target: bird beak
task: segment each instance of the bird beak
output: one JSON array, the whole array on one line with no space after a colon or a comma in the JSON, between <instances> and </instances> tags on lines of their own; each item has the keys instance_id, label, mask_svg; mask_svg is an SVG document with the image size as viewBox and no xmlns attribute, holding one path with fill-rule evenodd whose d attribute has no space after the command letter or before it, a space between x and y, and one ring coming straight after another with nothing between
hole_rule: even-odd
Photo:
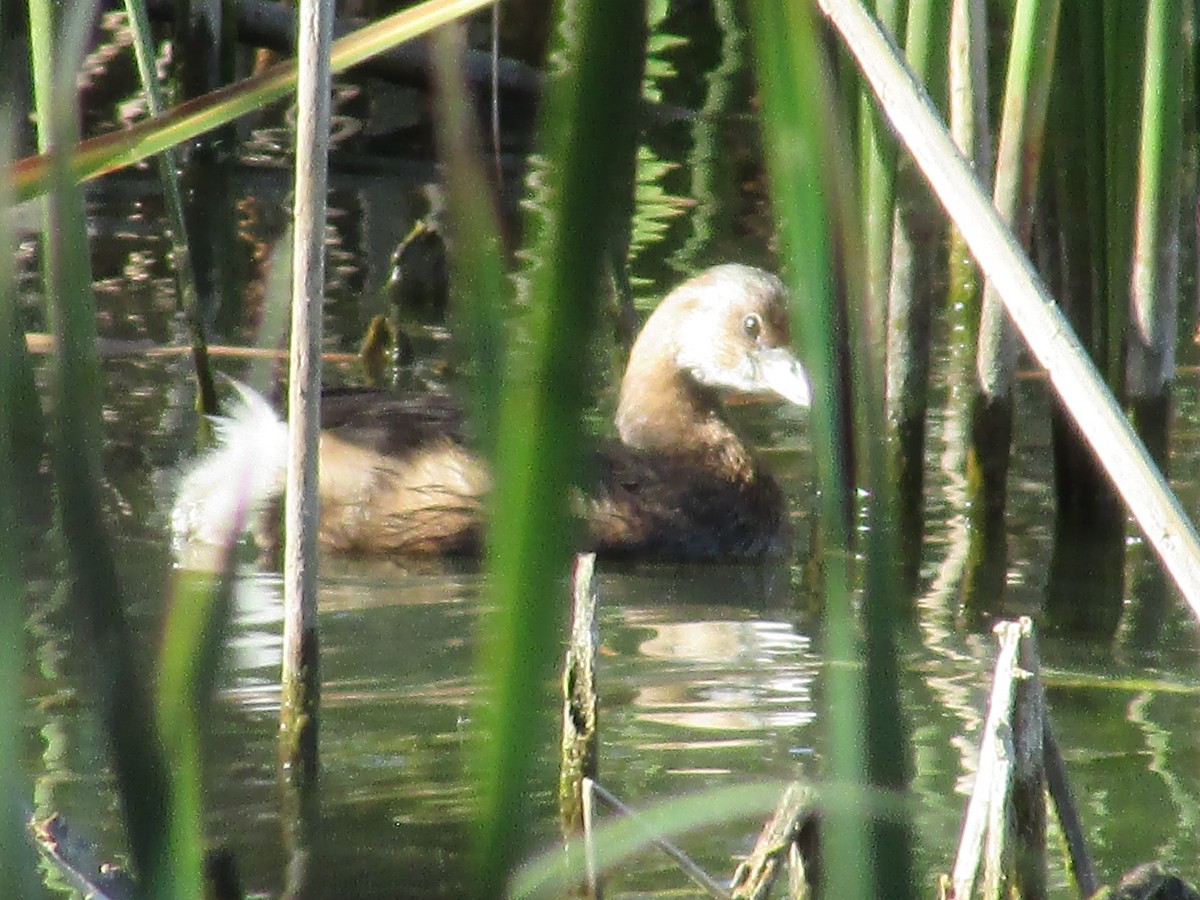
<instances>
[{"instance_id":1,"label":"bird beak","mask_svg":"<svg viewBox=\"0 0 1200 900\"><path fill-rule=\"evenodd\" d=\"M812 398L812 387L807 373L797 358L785 346L761 350L755 354L755 363L759 379L763 386L783 398L801 407L810 407Z\"/></svg>"}]
</instances>

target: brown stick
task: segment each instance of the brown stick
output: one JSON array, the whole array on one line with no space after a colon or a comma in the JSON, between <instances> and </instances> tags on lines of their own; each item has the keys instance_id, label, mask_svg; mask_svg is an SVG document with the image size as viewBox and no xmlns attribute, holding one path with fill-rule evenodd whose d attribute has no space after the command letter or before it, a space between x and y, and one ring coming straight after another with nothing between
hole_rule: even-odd
<instances>
[{"instance_id":1,"label":"brown stick","mask_svg":"<svg viewBox=\"0 0 1200 900\"><path fill-rule=\"evenodd\" d=\"M734 900L764 900L769 894L784 861L790 861L789 880L791 897L814 897L819 887L819 852L817 832L817 796L813 788L794 781L785 791L772 817L764 826L750 854L737 868L731 881L731 890ZM804 893L796 893L802 883Z\"/></svg>"},{"instance_id":2,"label":"brown stick","mask_svg":"<svg viewBox=\"0 0 1200 900\"><path fill-rule=\"evenodd\" d=\"M149 341L112 339L102 338L97 341L97 348L101 356L141 356L149 358L186 356L191 354L192 346L162 345ZM229 345L211 345L207 348L209 355L236 358L262 358L287 359L287 349L278 349ZM29 332L25 334L26 346L31 354L51 354L57 351L54 335L46 333ZM322 361L338 363L352 363L359 360L358 354L345 352L327 352L322 354Z\"/></svg>"}]
</instances>

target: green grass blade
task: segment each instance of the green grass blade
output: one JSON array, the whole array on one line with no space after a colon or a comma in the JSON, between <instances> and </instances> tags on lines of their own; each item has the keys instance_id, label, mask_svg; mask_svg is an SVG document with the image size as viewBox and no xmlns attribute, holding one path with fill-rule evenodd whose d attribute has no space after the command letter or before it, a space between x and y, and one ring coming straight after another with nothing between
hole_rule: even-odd
<instances>
[{"instance_id":1,"label":"green grass blade","mask_svg":"<svg viewBox=\"0 0 1200 900\"><path fill-rule=\"evenodd\" d=\"M77 145L68 165L73 177L83 181L131 165L223 125L294 92L297 78L297 62L290 60L271 67L266 72L181 105L159 116L121 131L90 139ZM334 42L330 66L335 75L399 44L422 35L490 4L493 0L430 0L387 17ZM24 200L46 190L50 163L44 154L18 161L13 168L17 199Z\"/></svg>"},{"instance_id":2,"label":"green grass blade","mask_svg":"<svg viewBox=\"0 0 1200 900\"><path fill-rule=\"evenodd\" d=\"M73 177L66 154L54 152L54 148L71 148L78 140L78 110L74 78L91 18L92 3L79 3L69 11L54 53L43 62L58 65L55 77L42 79L52 96L43 104L52 114L40 122L48 137L52 191L49 198L49 226L45 239L47 297L58 343L54 375L55 413L52 425L52 461L57 488L58 516L68 563L69 593L77 634L91 650L97 670L96 689L99 712L111 739L116 780L142 897L172 897L173 874L161 817L169 799L165 770L159 753L143 679L136 668L112 549L104 526L99 495L100 382L82 194ZM52 20L47 7L30 20L47 24ZM49 0L41 0L33 6L49 6Z\"/></svg>"},{"instance_id":3,"label":"green grass blade","mask_svg":"<svg viewBox=\"0 0 1200 900\"><path fill-rule=\"evenodd\" d=\"M192 335L193 359L196 370L197 409L208 416L218 412L215 389L207 352L207 339L194 272L179 180L176 175L179 169L178 159L173 148L168 148L156 156L156 166L171 227L170 231L172 259L177 287ZM126 13L130 23L139 74L151 116L161 115L165 105L154 65L155 61L149 19L142 0L125 0Z\"/></svg>"},{"instance_id":4,"label":"green grass blade","mask_svg":"<svg viewBox=\"0 0 1200 900\"><path fill-rule=\"evenodd\" d=\"M468 366L471 379L471 420L478 448L491 457L497 435L504 315L509 305L510 284L507 277L494 191L485 174L485 163L474 133L476 119L460 69L462 42L460 33L447 29L437 36L434 50L435 71L439 102L435 105L440 153L448 170L444 181L450 225L451 309L456 319L455 334L466 338L460 354Z\"/></svg>"},{"instance_id":5,"label":"green grass blade","mask_svg":"<svg viewBox=\"0 0 1200 900\"><path fill-rule=\"evenodd\" d=\"M581 412L588 394L587 365L581 365L581 352L590 346L597 320L605 241L596 239L596 223L609 223L620 191L633 189L615 180L633 151L645 36L645 10L638 0L580 0L566 4L561 46L542 112L541 148L549 164L544 172L547 206L530 214L527 328L522 340L510 342L501 410L496 467L496 492L486 558L494 610L482 622L480 670L489 689L480 710L482 739L474 749L481 789L474 895L498 897L526 840L526 815L534 758L553 732L549 689L561 645L572 529L568 527L570 489L577 476L581 457Z\"/></svg>"},{"instance_id":6,"label":"green grass blade","mask_svg":"<svg viewBox=\"0 0 1200 900\"><path fill-rule=\"evenodd\" d=\"M1153 0L1148 5L1146 62L1142 107L1141 138L1132 277L1132 317L1128 367L1128 387L1139 430L1162 467L1167 460L1167 389L1174 377L1178 301L1180 174L1183 90L1183 0Z\"/></svg>"},{"instance_id":7,"label":"green grass blade","mask_svg":"<svg viewBox=\"0 0 1200 900\"><path fill-rule=\"evenodd\" d=\"M735 785L690 793L638 811L637 821L625 818L602 819L593 836L597 853L596 862L600 870L617 869L636 853L645 851L650 844L648 835L672 840L697 829L735 822L742 819L767 817L787 787L786 783L768 782L755 784ZM572 871L564 862L564 855L560 846L524 864L514 875L511 893L514 898L571 896L574 889L584 881L583 862L585 853L573 852L565 855L580 871Z\"/></svg>"},{"instance_id":8,"label":"green grass blade","mask_svg":"<svg viewBox=\"0 0 1200 900\"><path fill-rule=\"evenodd\" d=\"M158 731L170 775L172 800L168 818L161 826L168 831L168 851L174 871L175 897L195 897L204 877L203 736L209 717L226 627L232 611L232 583L227 570L215 572L191 570L177 570L159 655L156 689Z\"/></svg>"},{"instance_id":9,"label":"green grass blade","mask_svg":"<svg viewBox=\"0 0 1200 900\"><path fill-rule=\"evenodd\" d=\"M29 485L38 478L36 470L40 452L40 442L30 441L27 435L29 417L40 423L36 396L28 390L29 365L17 308L14 271L15 243L9 224L10 186L7 179L0 179L0 536L0 657L0 866L10 881L4 889L17 900L34 896L34 858L25 821L31 786L24 779L19 743L23 720L25 584L20 563L20 548L25 544L27 522L42 520L24 505L20 485ZM11 157L12 115L6 104L0 104L0 171Z\"/></svg>"},{"instance_id":10,"label":"green grass blade","mask_svg":"<svg viewBox=\"0 0 1200 900\"><path fill-rule=\"evenodd\" d=\"M787 281L797 310L794 321L805 324L800 338L818 401L814 402L811 415L814 453L822 499L822 534L827 543L824 560L828 676L831 777L836 784L854 785L865 781L866 763L863 751L862 688L855 661L858 656L851 592L851 549L845 481L848 462L844 457L840 370L828 227L830 200L823 170L814 161L828 159L826 137L830 132L831 92L817 47L810 11L802 4L751 4L751 23L763 109L767 160ZM874 896L867 862L870 858L865 809L849 802L829 811L823 847L829 873L836 872L837 888L826 893L849 897Z\"/></svg>"}]
</instances>

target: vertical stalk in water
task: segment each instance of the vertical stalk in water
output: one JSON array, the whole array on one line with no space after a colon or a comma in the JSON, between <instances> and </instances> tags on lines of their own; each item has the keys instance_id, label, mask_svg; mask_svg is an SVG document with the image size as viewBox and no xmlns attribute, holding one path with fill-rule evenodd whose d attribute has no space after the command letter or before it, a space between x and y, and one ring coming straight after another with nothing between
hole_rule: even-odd
<instances>
[{"instance_id":1,"label":"vertical stalk in water","mask_svg":"<svg viewBox=\"0 0 1200 900\"><path fill-rule=\"evenodd\" d=\"M1069 3L1064 9L1064 69L1055 99L1064 115L1055 117L1055 157L1073 164L1056 166L1054 208L1064 250L1059 255L1058 289L1064 308L1115 395L1123 390L1128 317L1137 169L1139 113L1146 5L1103 2L1097 4ZM1124 604L1125 519L1114 487L1100 467L1096 456L1062 409L1056 408L1052 422L1056 508L1054 543L1046 598L1047 626L1110 635L1118 624Z\"/></svg>"},{"instance_id":2,"label":"vertical stalk in water","mask_svg":"<svg viewBox=\"0 0 1200 900\"><path fill-rule=\"evenodd\" d=\"M304 788L316 778L319 692L317 612L317 543L319 510L318 461L327 168L330 109L330 49L333 20L333 0L302 0L300 7L299 72L297 95L299 110L296 135L291 352L289 388L289 446L285 501L284 599L284 640L281 707L280 758L289 782Z\"/></svg>"},{"instance_id":3,"label":"vertical stalk in water","mask_svg":"<svg viewBox=\"0 0 1200 900\"><path fill-rule=\"evenodd\" d=\"M986 184L992 180L991 132L988 114L987 34L986 7L984 0L953 0L950 29L948 114L951 133L959 149L972 164L977 177ZM959 231L952 226L949 239L947 275L947 299L950 408L953 421L960 420L967 403L969 385L973 385L973 370L978 333L981 283L977 267ZM956 453L962 450L961 436L947 434L947 442Z\"/></svg>"},{"instance_id":4,"label":"vertical stalk in water","mask_svg":"<svg viewBox=\"0 0 1200 900\"><path fill-rule=\"evenodd\" d=\"M1182 0L1150 0L1148 8L1133 260L1130 335L1127 365L1127 395L1136 427L1161 467L1165 470L1170 385L1174 375L1178 295L1181 126L1184 68L1182 64Z\"/></svg>"},{"instance_id":5,"label":"vertical stalk in water","mask_svg":"<svg viewBox=\"0 0 1200 900\"><path fill-rule=\"evenodd\" d=\"M178 157L173 147L155 156L159 179L171 224L172 257L180 303L192 333L192 352L197 384L197 409L207 415L217 413L217 401L208 356L204 320L195 278L181 192L178 179ZM159 116L165 107L155 68L149 21L142 0L126 0L125 6L134 39L134 50L150 116Z\"/></svg>"},{"instance_id":6,"label":"vertical stalk in water","mask_svg":"<svg viewBox=\"0 0 1200 900\"><path fill-rule=\"evenodd\" d=\"M590 792L587 782L598 780L600 738L598 718L599 703L597 685L597 648L599 643L594 553L576 555L572 578L573 597L570 636L562 677L563 703L558 791L559 823L569 854L572 840L588 841L592 824L588 809ZM590 897L599 895L597 879L591 877L593 866L587 865L589 890L581 891Z\"/></svg>"},{"instance_id":7,"label":"vertical stalk in water","mask_svg":"<svg viewBox=\"0 0 1200 900\"><path fill-rule=\"evenodd\" d=\"M1184 4L1181 0L1151 0L1147 12L1145 72L1143 83L1140 156L1131 287L1130 329L1126 375L1128 408L1135 427L1160 467L1166 471L1169 454L1170 389L1174 378L1179 288L1179 230L1183 93L1186 68L1183 62ZM1131 566L1129 571L1145 573L1127 594L1134 599L1129 620L1136 625L1135 638L1145 646L1157 644L1159 627L1164 620L1168 598L1164 576L1157 566ZM1131 554L1144 553L1144 544L1130 549Z\"/></svg>"},{"instance_id":8,"label":"vertical stalk in water","mask_svg":"<svg viewBox=\"0 0 1200 900\"><path fill-rule=\"evenodd\" d=\"M911 177L901 181L891 229L891 263L887 297L885 424L888 446L887 456L894 490L899 567L897 573L904 593L914 594L919 572L923 529L924 448L925 444L933 290L938 278L932 275L940 264L940 220L927 193ZM904 46L911 67L936 102L944 100L947 35L950 0L910 0Z\"/></svg>"},{"instance_id":9,"label":"vertical stalk in water","mask_svg":"<svg viewBox=\"0 0 1200 900\"><path fill-rule=\"evenodd\" d=\"M196 136L182 156L183 169L171 178L182 184L182 223L186 224L188 260L197 304L191 314L194 346L200 347L199 327L219 313L219 326L235 327L243 308L238 283L238 244L236 204L238 196L233 168L236 131L231 123ZM237 0L175 0L173 27L173 79L177 103L191 101L209 94L232 82L235 76ZM199 403L215 402L215 396L208 396L202 353L194 352L197 367ZM174 201L169 190L166 195L169 210L174 217ZM145 0L124 0L129 5L141 5Z\"/></svg>"},{"instance_id":10,"label":"vertical stalk in water","mask_svg":"<svg viewBox=\"0 0 1200 900\"><path fill-rule=\"evenodd\" d=\"M964 603L970 607L992 608L1003 592L1006 561L1005 511L1014 404L1013 391L1019 345L1015 331L996 289L988 283L984 292L977 351L977 381L970 419L967 459L970 520L968 569L964 584ZM1027 247L1042 144L1059 15L1059 0L1018 0L1014 13L1013 31L1007 68L992 201L1003 220Z\"/></svg>"}]
</instances>

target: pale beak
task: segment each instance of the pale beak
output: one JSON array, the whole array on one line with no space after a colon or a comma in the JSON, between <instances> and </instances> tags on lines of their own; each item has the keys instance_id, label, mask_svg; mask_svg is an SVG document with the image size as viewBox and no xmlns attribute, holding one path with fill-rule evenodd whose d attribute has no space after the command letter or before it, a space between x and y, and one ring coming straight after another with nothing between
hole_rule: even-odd
<instances>
[{"instance_id":1,"label":"pale beak","mask_svg":"<svg viewBox=\"0 0 1200 900\"><path fill-rule=\"evenodd\" d=\"M759 380L763 386L783 398L801 407L810 407L812 399L812 387L807 373L797 358L785 346L756 351L753 356Z\"/></svg>"}]
</instances>

